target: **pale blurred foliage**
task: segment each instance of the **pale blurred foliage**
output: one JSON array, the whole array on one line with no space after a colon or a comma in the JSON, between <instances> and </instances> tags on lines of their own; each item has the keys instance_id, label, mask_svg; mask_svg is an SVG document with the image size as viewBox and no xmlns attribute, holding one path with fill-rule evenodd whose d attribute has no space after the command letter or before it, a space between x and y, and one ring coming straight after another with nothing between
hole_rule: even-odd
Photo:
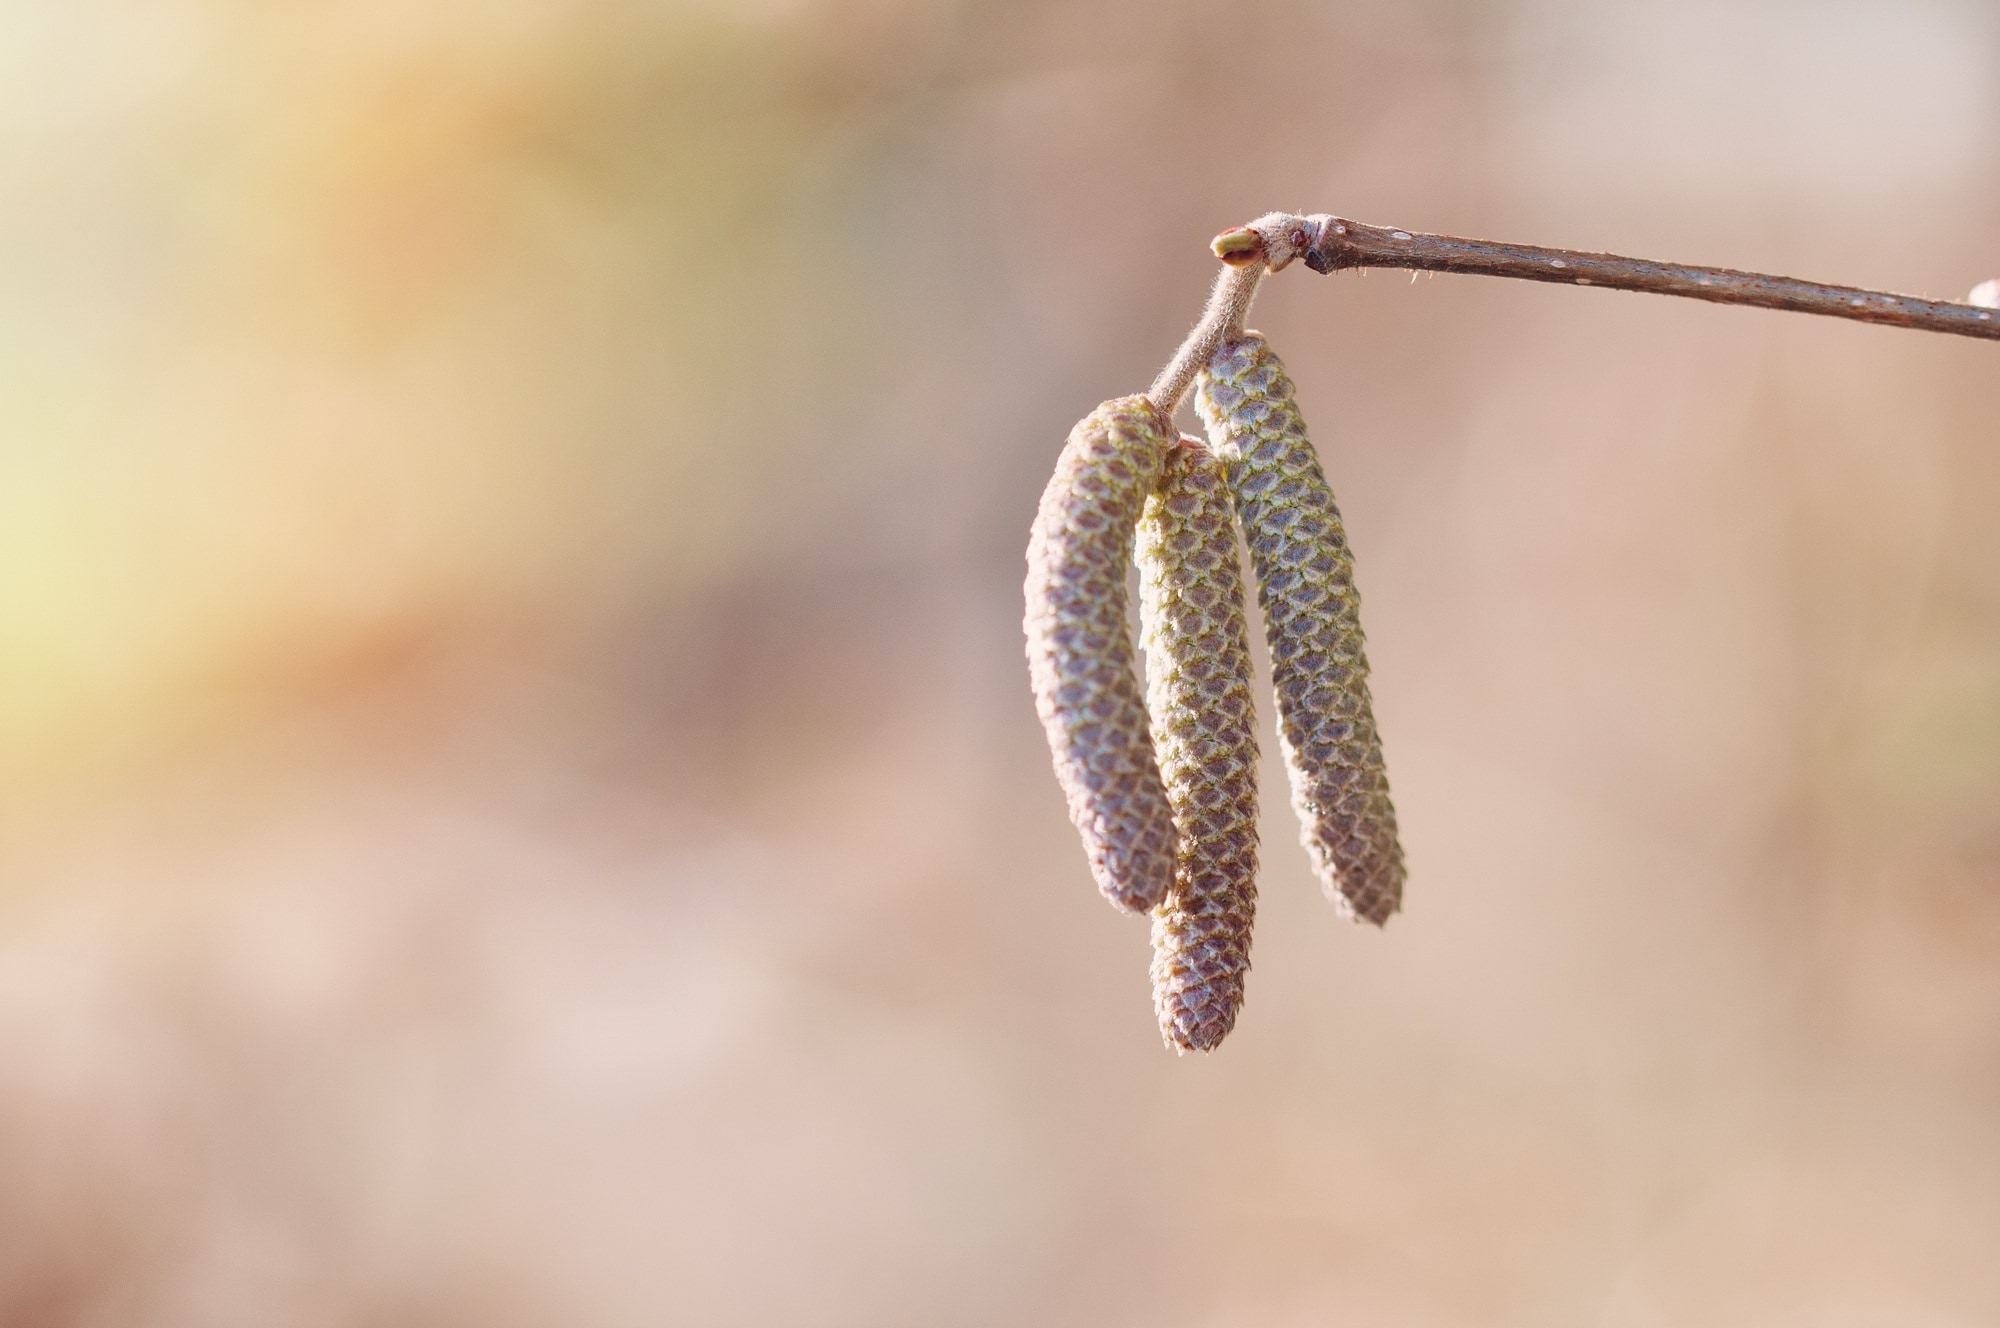
<instances>
[{"instance_id":1,"label":"pale blurred foliage","mask_svg":"<svg viewBox=\"0 0 2000 1328\"><path fill-rule=\"evenodd\" d=\"M2000 1315L2000 354L1989 344L1516 283L1282 274L1255 316L1291 364L1358 548L1379 707L1412 866L1407 913L1381 934L1341 925L1314 892L1270 768L1264 903L1246 1014L1219 1055L1176 1061L1151 1026L1144 931L1091 891L1027 701L1017 599L1028 514L1070 421L1148 380L1202 299L1208 235L1273 206L1956 295L2000 267L2000 21L1974 3L1027 4L81 0L0 7L0 1321L9 1325L1246 1324L1977 1325Z\"/></svg>"}]
</instances>

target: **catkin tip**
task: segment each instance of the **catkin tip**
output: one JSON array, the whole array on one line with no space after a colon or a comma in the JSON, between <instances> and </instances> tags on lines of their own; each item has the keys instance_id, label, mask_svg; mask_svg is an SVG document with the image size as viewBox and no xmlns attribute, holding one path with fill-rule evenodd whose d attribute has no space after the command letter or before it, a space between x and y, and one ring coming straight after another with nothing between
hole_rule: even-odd
<instances>
[{"instance_id":1,"label":"catkin tip","mask_svg":"<svg viewBox=\"0 0 2000 1328\"><path fill-rule=\"evenodd\" d=\"M1205 1055L1216 1051L1233 1029L1235 1020L1232 1012L1231 1017L1174 1024L1163 1031L1165 1044L1179 1055L1194 1053Z\"/></svg>"}]
</instances>

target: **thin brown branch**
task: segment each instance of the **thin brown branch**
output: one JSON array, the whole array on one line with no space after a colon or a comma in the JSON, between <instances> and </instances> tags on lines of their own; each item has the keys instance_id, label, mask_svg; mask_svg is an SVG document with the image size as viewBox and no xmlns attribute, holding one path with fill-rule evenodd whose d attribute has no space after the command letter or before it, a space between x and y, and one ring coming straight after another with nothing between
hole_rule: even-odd
<instances>
[{"instance_id":1,"label":"thin brown branch","mask_svg":"<svg viewBox=\"0 0 2000 1328\"><path fill-rule=\"evenodd\" d=\"M1608 254L1502 243L1378 227L1322 214L1290 218L1289 228L1272 227L1270 218L1218 235L1214 248L1227 264L1238 265L1266 257L1245 232L1265 237L1282 228L1295 251L1313 270L1324 273L1350 268L1386 267L1419 271L1465 273L1673 295L1719 303L1757 306L2000 341L2000 310L1728 269L1667 263Z\"/></svg>"}]
</instances>

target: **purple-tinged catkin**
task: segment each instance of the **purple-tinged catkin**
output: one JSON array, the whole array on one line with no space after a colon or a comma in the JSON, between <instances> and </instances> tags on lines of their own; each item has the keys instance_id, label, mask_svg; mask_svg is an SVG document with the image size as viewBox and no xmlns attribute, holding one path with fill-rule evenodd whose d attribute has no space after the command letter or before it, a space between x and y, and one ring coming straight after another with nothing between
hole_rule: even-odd
<instances>
[{"instance_id":1,"label":"purple-tinged catkin","mask_svg":"<svg viewBox=\"0 0 2000 1328\"><path fill-rule=\"evenodd\" d=\"M1177 433L1166 415L1143 395L1106 401L1072 429L1041 501L1027 551L1025 632L1032 687L1060 782L1098 887L1116 908L1145 913L1165 899L1173 881L1176 832L1153 748L1129 624L1127 574L1132 564L1136 524Z\"/></svg>"},{"instance_id":2,"label":"purple-tinged catkin","mask_svg":"<svg viewBox=\"0 0 2000 1328\"><path fill-rule=\"evenodd\" d=\"M1233 506L1223 467L1199 441L1186 437L1167 456L1164 471L1139 524L1136 556L1141 569L1141 615L1153 739L1178 835L1174 888L1153 914L1151 971L1156 1009L1164 1039L1182 1051L1211 1051L1230 1033L1243 1000L1256 898L1257 834L1257 745L1244 595Z\"/></svg>"},{"instance_id":3,"label":"purple-tinged catkin","mask_svg":"<svg viewBox=\"0 0 2000 1328\"><path fill-rule=\"evenodd\" d=\"M1251 332L1223 342L1205 365L1197 383L1197 405L1215 451L1224 460L1251 556L1271 654L1280 741L1305 845L1330 899L1351 913L1379 925L1399 908L1405 867L1369 692L1353 564L1338 510L1293 398L1293 384L1261 335Z\"/></svg>"}]
</instances>

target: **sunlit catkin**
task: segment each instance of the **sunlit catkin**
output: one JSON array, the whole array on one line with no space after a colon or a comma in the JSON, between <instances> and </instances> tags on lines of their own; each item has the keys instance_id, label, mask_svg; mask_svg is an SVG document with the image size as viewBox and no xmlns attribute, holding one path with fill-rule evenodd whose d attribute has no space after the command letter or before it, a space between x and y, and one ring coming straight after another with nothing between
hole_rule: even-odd
<instances>
[{"instance_id":1,"label":"sunlit catkin","mask_svg":"<svg viewBox=\"0 0 2000 1328\"><path fill-rule=\"evenodd\" d=\"M1174 886L1153 917L1152 985L1163 1037L1182 1050L1212 1051L1231 1030L1243 999L1256 897L1257 833L1257 753L1244 596L1233 507L1222 466L1199 441L1186 437L1170 451L1158 486L1146 503L1136 542L1152 734L1178 837Z\"/></svg>"},{"instance_id":2,"label":"sunlit catkin","mask_svg":"<svg viewBox=\"0 0 2000 1328\"><path fill-rule=\"evenodd\" d=\"M1224 460L1249 548L1270 647L1280 740L1303 840L1329 897L1363 919L1380 924L1399 907L1405 870L1369 693L1353 563L1337 508L1293 397L1293 384L1261 335L1253 332L1223 342L1206 364L1197 382L1197 405L1216 453Z\"/></svg>"},{"instance_id":3,"label":"sunlit catkin","mask_svg":"<svg viewBox=\"0 0 2000 1328\"><path fill-rule=\"evenodd\" d=\"M1147 912L1165 898L1174 878L1174 826L1152 746L1129 625L1127 575L1132 564L1136 524L1176 435L1167 416L1142 395L1105 402L1073 427L1042 498L1028 545L1025 630L1033 691L1073 822L1081 835L1093 876L1104 895L1123 911Z\"/></svg>"}]
</instances>

